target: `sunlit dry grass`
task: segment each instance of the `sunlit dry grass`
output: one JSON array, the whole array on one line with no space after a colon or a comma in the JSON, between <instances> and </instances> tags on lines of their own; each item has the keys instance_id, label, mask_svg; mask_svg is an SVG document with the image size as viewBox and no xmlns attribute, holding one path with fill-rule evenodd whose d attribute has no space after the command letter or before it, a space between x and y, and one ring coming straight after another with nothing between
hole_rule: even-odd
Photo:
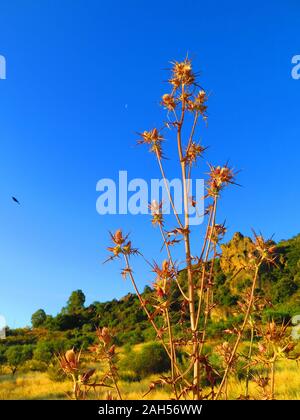
<instances>
[{"instance_id":1,"label":"sunlit dry grass","mask_svg":"<svg viewBox=\"0 0 300 420\"><path fill-rule=\"evenodd\" d=\"M33 372L31 373L17 375L13 379L11 375L6 375L0 379L0 400L19 399L51 399L66 399L66 393L69 389L69 382L54 382L49 379L46 373Z\"/></svg>"},{"instance_id":2,"label":"sunlit dry grass","mask_svg":"<svg viewBox=\"0 0 300 420\"><path fill-rule=\"evenodd\" d=\"M283 360L278 363L275 374L276 382L276 386L275 399L280 400L300 400L300 365L299 367L296 362L294 362ZM239 395L243 395L245 388L245 382L232 378L230 378L230 382L228 388L228 399L236 399ZM250 383L249 389L252 399L261 399L261 393L257 385L252 381Z\"/></svg>"},{"instance_id":3,"label":"sunlit dry grass","mask_svg":"<svg viewBox=\"0 0 300 420\"><path fill-rule=\"evenodd\" d=\"M69 391L70 386L68 381L64 382L54 382L49 379L46 373L40 373L36 372L34 373L21 374L13 378L9 375L3 376L0 380L0 400L11 400L15 399L20 400L24 399L25 400L48 400L67 399L66 392ZM149 387L149 383L153 378L150 377L139 382L135 382L131 383L120 381L120 385L123 391L123 395L125 399L142 399L143 394L145 394ZM146 397L149 399L163 399L169 397L168 393L163 390L157 390ZM94 396L98 399L105 399L105 392L100 392Z\"/></svg>"},{"instance_id":4,"label":"sunlit dry grass","mask_svg":"<svg viewBox=\"0 0 300 420\"><path fill-rule=\"evenodd\" d=\"M70 386L68 382L52 382L45 373L33 372L35 373L20 374L13 378L9 375L0 377L0 400L17 399L49 399L67 399L66 393ZM300 400L300 369L295 362L280 361L276 371L276 393L275 398L287 400L289 399L296 400ZM120 381L120 387L125 400L143 399L143 395L149 390L149 383L157 377L151 376L139 382L130 382ZM235 399L245 391L244 382L231 378L228 390L228 395L229 399ZM157 389L146 396L144 399L159 400L171 398L166 389ZM258 387L251 381L250 390L250 395L254 398L261 399ZM98 399L105 399L105 392L101 392L94 396Z\"/></svg>"}]
</instances>

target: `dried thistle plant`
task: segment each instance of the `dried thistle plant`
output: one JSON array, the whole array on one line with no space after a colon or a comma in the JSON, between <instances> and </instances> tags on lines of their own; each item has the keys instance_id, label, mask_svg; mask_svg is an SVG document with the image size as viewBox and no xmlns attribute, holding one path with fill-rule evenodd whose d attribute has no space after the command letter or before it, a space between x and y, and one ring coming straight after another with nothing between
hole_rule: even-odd
<instances>
[{"instance_id":1,"label":"dried thistle plant","mask_svg":"<svg viewBox=\"0 0 300 420\"><path fill-rule=\"evenodd\" d=\"M276 364L281 359L299 360L299 354L293 352L296 346L296 342L292 340L291 336L288 330L290 324L284 323L277 325L273 320L264 325L257 325L256 328L257 336L261 338L258 346L258 350L255 359L256 363L261 365L267 372L268 383L263 390L263 395L265 399L271 400L275 399L275 380Z\"/></svg>"},{"instance_id":2,"label":"dried thistle plant","mask_svg":"<svg viewBox=\"0 0 300 420\"><path fill-rule=\"evenodd\" d=\"M95 369L89 369L83 366L81 359L82 352L75 352L73 348L63 353L58 356L59 364L64 373L72 380L73 386L73 391L68 397L72 399L79 400L86 400L88 392L91 388L95 389L96 386L104 386L104 384L97 384L94 382L92 382L92 378L95 373Z\"/></svg>"},{"instance_id":3,"label":"dried thistle plant","mask_svg":"<svg viewBox=\"0 0 300 420\"><path fill-rule=\"evenodd\" d=\"M116 392L119 399L122 400L122 395L118 383L118 376L117 359L116 348L113 342L113 338L112 333L107 327L103 327L96 330L96 335L99 342L89 348L90 350L96 360L107 365L107 369L104 373L101 382L107 386L113 386ZM108 395L112 398L113 398L112 394L110 390Z\"/></svg>"},{"instance_id":4,"label":"dried thistle plant","mask_svg":"<svg viewBox=\"0 0 300 420\"><path fill-rule=\"evenodd\" d=\"M206 208L200 234L190 224L190 207L198 211L199 204L191 194L191 183L197 163L203 156L206 149L199 141L199 130L202 122L207 123L207 111L208 93L198 84L198 78L193 70L191 61L187 58L181 62L172 62L171 75L169 79L170 91L163 95L161 103L167 114L167 119L161 128L154 127L141 133L138 142L147 146L156 159L167 193L174 216L172 221L166 218L163 211L163 204L156 200L149 205L153 226L158 227L166 257L161 264L157 262L149 265L155 274L152 299L145 302L138 288L131 262L131 255L142 255L140 251L133 247L127 236L120 230L111 235L112 245L108 249L112 255L107 259L123 258L125 266L122 271L122 277L130 279L139 300L140 304L170 360L171 371L169 376L161 377L150 385L149 393L159 384L172 388L174 398L212 399L227 398L227 387L229 378L239 356L238 349L247 329L251 329L251 339L250 348L247 358L247 370L252 361L255 326L252 316L257 309L257 303L255 294L259 279L261 265L275 263L274 245L273 241L266 241L254 232L254 241L244 266L239 270L245 270L252 278L251 285L247 297L239 308L244 317L242 323L232 331L233 343L224 343L217 348L224 362L219 373L215 371L210 364L205 348L208 327L211 320L211 313L216 304L214 300L215 278L215 263L220 254L220 244L226 232L226 225L217 221L217 212L223 191L228 187L235 184L236 171L227 165L208 165L208 173L204 168L203 173L207 175L205 195L201 199L206 201ZM183 215L178 214L167 179L164 164L166 153L164 149L166 136L169 143L172 136L174 146L177 150L179 168L182 181L184 210ZM175 302L180 307L180 324L182 328L181 338L175 336L171 308ZM178 265L173 256L173 248L182 246L182 263ZM184 369L179 362L178 351L183 351L188 355L189 363ZM198 234L197 248L192 250L191 239L192 227L194 235ZM207 393L200 383L205 379L211 383L211 391ZM244 399L248 397L248 386L250 378L250 369L248 372ZM216 376L221 377L220 384L216 385ZM170 222L172 227L168 228Z\"/></svg>"},{"instance_id":5,"label":"dried thistle plant","mask_svg":"<svg viewBox=\"0 0 300 420\"><path fill-rule=\"evenodd\" d=\"M96 334L97 340L98 342L89 348L90 354L96 361L106 365L106 370L101 372L101 379L96 378L96 368L88 368L82 359L82 352L77 352L73 349L67 351L57 356L58 361L61 369L71 380L73 384L73 388L72 393L67 395L71 399L80 400L84 400L88 398L90 391L94 391L94 395L97 388L110 388L107 392L107 399L115 399L112 391L114 387L119 399L122 399L121 393L118 384L118 370L116 365L117 361L115 346L112 342L113 338L111 331L107 328L103 327L102 329L97 329Z\"/></svg>"}]
</instances>

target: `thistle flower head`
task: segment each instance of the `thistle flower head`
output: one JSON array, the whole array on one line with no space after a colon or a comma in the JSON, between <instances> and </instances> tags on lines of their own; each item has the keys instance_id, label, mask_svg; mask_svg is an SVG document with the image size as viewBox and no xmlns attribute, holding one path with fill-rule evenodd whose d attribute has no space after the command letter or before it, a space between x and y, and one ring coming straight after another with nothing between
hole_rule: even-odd
<instances>
[{"instance_id":1,"label":"thistle flower head","mask_svg":"<svg viewBox=\"0 0 300 420\"><path fill-rule=\"evenodd\" d=\"M222 224L216 224L213 226L209 226L208 229L208 233L211 239L212 244L216 244L220 242L223 238L226 233L227 230L224 223Z\"/></svg>"},{"instance_id":2,"label":"thistle flower head","mask_svg":"<svg viewBox=\"0 0 300 420\"><path fill-rule=\"evenodd\" d=\"M172 281L176 278L177 272L173 265L168 260L164 260L161 267L154 263L153 270L156 274L156 279L153 285L155 292L156 290L156 295L159 300L163 299L163 300L167 299L170 295L170 290Z\"/></svg>"},{"instance_id":3,"label":"thistle flower head","mask_svg":"<svg viewBox=\"0 0 300 420\"><path fill-rule=\"evenodd\" d=\"M153 285L156 295L157 299L160 300L161 300L165 299L168 295L169 288L166 288L166 285L162 283L164 282L158 281L156 281Z\"/></svg>"},{"instance_id":4,"label":"thistle flower head","mask_svg":"<svg viewBox=\"0 0 300 420\"><path fill-rule=\"evenodd\" d=\"M152 218L152 224L155 225L157 224L162 226L163 224L162 203L163 202L158 203L155 199L149 204L149 208L151 212Z\"/></svg>"},{"instance_id":5,"label":"thistle flower head","mask_svg":"<svg viewBox=\"0 0 300 420\"><path fill-rule=\"evenodd\" d=\"M207 105L206 106L207 99L208 99L205 91L204 90L200 90L197 95L187 101L187 108L191 111L200 113L203 117L206 117Z\"/></svg>"},{"instance_id":6,"label":"thistle flower head","mask_svg":"<svg viewBox=\"0 0 300 420\"><path fill-rule=\"evenodd\" d=\"M112 237L113 242L117 245L122 245L124 243L125 239L123 238L122 231L121 229L118 229Z\"/></svg>"},{"instance_id":7,"label":"thistle flower head","mask_svg":"<svg viewBox=\"0 0 300 420\"><path fill-rule=\"evenodd\" d=\"M137 249L132 248L131 241L127 241L128 236L127 234L124 238L122 232L120 229L115 232L115 234L110 233L110 236L114 245L115 246L109 247L106 249L114 255L110 256L107 261L115 258L120 256L120 254L126 255L128 256L139 253Z\"/></svg>"},{"instance_id":8,"label":"thistle flower head","mask_svg":"<svg viewBox=\"0 0 300 420\"><path fill-rule=\"evenodd\" d=\"M176 277L177 273L176 270L172 264L168 260L164 260L161 267L154 263L153 270L156 273L158 281L159 280L172 280Z\"/></svg>"},{"instance_id":9,"label":"thistle flower head","mask_svg":"<svg viewBox=\"0 0 300 420\"><path fill-rule=\"evenodd\" d=\"M185 160L189 165L191 165L197 161L198 157L202 155L205 149L204 147L197 143L192 141L186 149Z\"/></svg>"},{"instance_id":10,"label":"thistle flower head","mask_svg":"<svg viewBox=\"0 0 300 420\"><path fill-rule=\"evenodd\" d=\"M71 374L77 371L79 367L80 361L80 353L76 353L73 348L60 355L58 358L61 369L67 374Z\"/></svg>"},{"instance_id":11,"label":"thistle flower head","mask_svg":"<svg viewBox=\"0 0 300 420\"><path fill-rule=\"evenodd\" d=\"M162 97L162 105L167 109L171 111L175 110L176 106L176 101L173 95L171 94L164 94Z\"/></svg>"},{"instance_id":12,"label":"thistle flower head","mask_svg":"<svg viewBox=\"0 0 300 420\"><path fill-rule=\"evenodd\" d=\"M109 329L106 327L102 327L104 328L99 328L96 330L96 334L100 342L101 342L105 345L111 344L112 336Z\"/></svg>"},{"instance_id":13,"label":"thistle flower head","mask_svg":"<svg viewBox=\"0 0 300 420\"><path fill-rule=\"evenodd\" d=\"M254 241L252 242L251 247L248 253L248 257L247 268L251 270L255 269L262 264L272 265L276 265L276 261L278 256L276 253L277 248L275 243L271 240L265 240L262 235L257 235L255 231L253 231L254 237Z\"/></svg>"},{"instance_id":14,"label":"thistle flower head","mask_svg":"<svg viewBox=\"0 0 300 420\"><path fill-rule=\"evenodd\" d=\"M150 152L155 153L160 159L162 156L162 143L164 139L160 134L157 128L155 128L150 131L144 131L144 132L140 134L140 140L138 140L138 144L145 144L150 145Z\"/></svg>"},{"instance_id":15,"label":"thistle flower head","mask_svg":"<svg viewBox=\"0 0 300 420\"><path fill-rule=\"evenodd\" d=\"M257 235L254 231L254 246L255 252L260 259L265 262L269 264L275 264L275 261L277 257L276 252L277 247L273 241L269 239L270 240L265 240L262 235Z\"/></svg>"},{"instance_id":16,"label":"thistle flower head","mask_svg":"<svg viewBox=\"0 0 300 420\"><path fill-rule=\"evenodd\" d=\"M232 169L230 168L226 165L222 167L220 166L215 166L209 165L210 168L209 179L207 183L208 196L214 197L218 197L220 193L220 192L226 185L235 183L234 181L235 175Z\"/></svg>"},{"instance_id":17,"label":"thistle flower head","mask_svg":"<svg viewBox=\"0 0 300 420\"><path fill-rule=\"evenodd\" d=\"M192 70L192 65L190 60L186 59L184 61L180 62L174 61L176 62L172 62L173 67L172 68L172 78L170 79L170 83L177 89L179 86L184 85L188 86L192 85L195 81L195 76Z\"/></svg>"}]
</instances>

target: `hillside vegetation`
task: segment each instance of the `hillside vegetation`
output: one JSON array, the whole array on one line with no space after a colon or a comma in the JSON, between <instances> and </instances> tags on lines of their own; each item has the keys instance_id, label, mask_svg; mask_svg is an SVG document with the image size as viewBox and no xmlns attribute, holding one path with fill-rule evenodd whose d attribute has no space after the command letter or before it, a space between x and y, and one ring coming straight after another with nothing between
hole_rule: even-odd
<instances>
[{"instance_id":1,"label":"hillside vegetation","mask_svg":"<svg viewBox=\"0 0 300 420\"><path fill-rule=\"evenodd\" d=\"M108 327L114 332L114 341L117 346L127 346L150 341L155 339L155 333L147 321L144 313L140 308L137 296L131 293L121 299L104 302L97 301L85 307L85 297L82 291L78 290L72 293L65 307L55 316L47 315L43 309L36 311L32 316L32 326L13 330L7 328L7 339L0 341L0 366L7 372L15 373L19 371L44 371L54 369L53 359L55 355L71 348L86 350L95 341L95 328ZM291 239L283 241L277 244L278 253L276 266L263 266L261 271L259 288L258 292L272 303L263 310L260 322L264 323L274 319L276 323L289 322L292 316L300 313L300 234ZM247 284L249 280L245 272L235 275L243 265L251 239L237 232L230 241L222 246L222 257L216 261L216 273L215 277L216 289L215 299L218 304L211 313L212 322L208 331L211 340L217 339L223 336L225 330L231 328L238 320L237 302L239 294ZM181 307L181 297L174 292L171 313L172 319L178 324L175 333L179 339L182 335L184 330L185 315ZM151 301L152 289L146 285L143 294L143 299ZM183 284L186 273L184 269L180 274Z\"/></svg>"}]
</instances>

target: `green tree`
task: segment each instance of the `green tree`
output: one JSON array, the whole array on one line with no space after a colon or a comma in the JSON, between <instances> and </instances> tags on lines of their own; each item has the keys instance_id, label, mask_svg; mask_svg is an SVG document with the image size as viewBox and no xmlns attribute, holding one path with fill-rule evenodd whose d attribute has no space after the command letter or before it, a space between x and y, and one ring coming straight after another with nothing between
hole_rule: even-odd
<instances>
[{"instance_id":1,"label":"green tree","mask_svg":"<svg viewBox=\"0 0 300 420\"><path fill-rule=\"evenodd\" d=\"M294 282L292 278L288 277L283 277L279 279L279 280L273 288L273 298L276 303L281 303L287 301L290 296L291 296L297 291L298 287L296 283Z\"/></svg>"},{"instance_id":2,"label":"green tree","mask_svg":"<svg viewBox=\"0 0 300 420\"><path fill-rule=\"evenodd\" d=\"M46 341L39 341L34 351L33 356L35 360L47 363L50 362L53 356L54 352L54 348L53 343Z\"/></svg>"},{"instance_id":3,"label":"green tree","mask_svg":"<svg viewBox=\"0 0 300 420\"><path fill-rule=\"evenodd\" d=\"M80 312L84 309L85 297L84 292L83 294L82 290L77 290L72 292L68 300L66 309L68 314L75 314Z\"/></svg>"},{"instance_id":4,"label":"green tree","mask_svg":"<svg viewBox=\"0 0 300 420\"><path fill-rule=\"evenodd\" d=\"M14 375L19 367L23 365L26 361L31 359L32 358L33 350L33 346L31 345L13 345L15 346L10 346L7 350L5 354L9 368L10 368L13 375Z\"/></svg>"},{"instance_id":5,"label":"green tree","mask_svg":"<svg viewBox=\"0 0 300 420\"><path fill-rule=\"evenodd\" d=\"M39 309L32 315L31 320L31 321L33 328L37 328L43 325L45 322L47 318L47 316L44 310L43 309Z\"/></svg>"}]
</instances>

